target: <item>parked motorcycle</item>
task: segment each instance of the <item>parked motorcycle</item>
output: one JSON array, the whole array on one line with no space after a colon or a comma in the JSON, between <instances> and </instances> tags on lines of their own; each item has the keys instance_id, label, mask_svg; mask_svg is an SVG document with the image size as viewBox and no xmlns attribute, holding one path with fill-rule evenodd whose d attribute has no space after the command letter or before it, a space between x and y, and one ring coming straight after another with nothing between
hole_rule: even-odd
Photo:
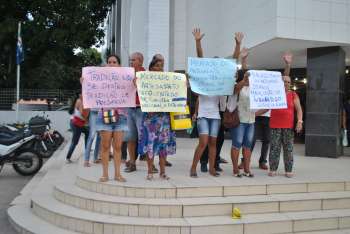
<instances>
[{"instance_id":1,"label":"parked motorcycle","mask_svg":"<svg viewBox=\"0 0 350 234\"><path fill-rule=\"evenodd\" d=\"M15 171L21 175L26 176L34 175L35 173L39 171L43 164L43 159L32 147L35 141L35 136L29 131L25 129L20 130L12 129L3 125L0 129L0 173L6 163L11 163Z\"/></svg>"},{"instance_id":2,"label":"parked motorcycle","mask_svg":"<svg viewBox=\"0 0 350 234\"><path fill-rule=\"evenodd\" d=\"M37 140L34 146L34 148L42 157L47 158L51 156L63 142L64 140L63 136L57 131L52 129L50 125L51 121L46 117L46 118L42 116L35 116L30 119L28 124L28 128L31 132L31 133L35 135Z\"/></svg>"}]
</instances>

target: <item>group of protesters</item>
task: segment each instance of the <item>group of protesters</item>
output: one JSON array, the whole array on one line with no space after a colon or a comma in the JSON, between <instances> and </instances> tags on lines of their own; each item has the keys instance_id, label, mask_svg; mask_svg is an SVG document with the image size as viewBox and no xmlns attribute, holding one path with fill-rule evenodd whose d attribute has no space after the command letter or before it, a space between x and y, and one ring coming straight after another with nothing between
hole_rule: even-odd
<instances>
[{"instance_id":1,"label":"group of protesters","mask_svg":"<svg viewBox=\"0 0 350 234\"><path fill-rule=\"evenodd\" d=\"M254 110L250 108L250 100L249 73L247 66L248 50L241 47L244 35L239 32L234 35L235 46L232 57L237 60L241 60L242 67L236 73L235 79L236 83L230 96L213 96L198 94L192 120L196 122L199 138L198 144L194 152L193 161L188 175L193 178L197 177L197 164L201 161L201 171L206 172L215 177L219 176L222 171L219 164L226 161L219 156L224 140L224 134L227 129L230 133L232 142L231 155L233 176L239 178L243 176L254 177L250 166L251 156L256 140L255 128L260 128L262 135L262 145L258 168L265 170L269 169L268 176L277 176L281 147L283 147L283 153L285 177L293 177L293 152L294 130L299 133L303 128L302 110L298 96L295 92L290 90L291 80L289 76L292 57L291 53L286 53L283 57L285 65L284 73L282 77L284 84L287 104L287 108L267 110L267 109ZM85 133L84 167L89 167L91 146L96 136L96 143L93 162L102 164L102 175L98 181L105 182L109 180L108 169L111 146L113 150L113 158L115 170L114 179L120 182L126 181L121 172L123 141L128 151L129 159L126 163L125 172L130 173L136 171L136 161L137 155L143 155L147 161L147 180L153 180L153 173L158 173L158 169L154 164L154 156L159 156L159 175L161 179L169 180L164 167L172 165L167 160L167 156L176 154L176 146L175 131L171 129L169 112L142 112L139 97L136 92L135 107L108 109L92 109L88 110L84 109L81 94L73 104L71 110L72 115L70 124L73 134L72 141L66 159L70 164L72 154L79 140L81 133ZM225 111L233 112L238 111L239 121L238 125L228 129L223 126L222 119ZM148 67L148 71L164 72L164 57L159 54L155 54ZM134 68L135 72L144 71L142 53L136 52L130 56L129 65ZM204 36L198 27L192 31L196 46L197 57L203 57L203 52L201 41ZM110 55L107 59L107 67L121 67L121 62L117 55ZM270 145L269 166L267 166L267 158ZM243 157L239 164L239 156L241 150ZM88 133L85 127L88 121L89 129ZM135 76L134 85L138 83ZM296 110L296 122L294 115ZM207 166L209 161L209 171ZM239 171L243 169L243 174Z\"/></svg>"}]
</instances>

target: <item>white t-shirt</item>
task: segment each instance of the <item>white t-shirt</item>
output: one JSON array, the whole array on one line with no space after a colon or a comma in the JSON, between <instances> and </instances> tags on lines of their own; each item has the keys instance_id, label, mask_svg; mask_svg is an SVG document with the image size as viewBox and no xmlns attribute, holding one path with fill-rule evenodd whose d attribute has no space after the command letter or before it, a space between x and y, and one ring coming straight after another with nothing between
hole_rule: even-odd
<instances>
[{"instance_id":1,"label":"white t-shirt","mask_svg":"<svg viewBox=\"0 0 350 234\"><path fill-rule=\"evenodd\" d=\"M220 96L220 111L225 111L227 108L229 112L233 112L236 109L237 105L237 95L235 94L227 96Z\"/></svg>"},{"instance_id":2,"label":"white t-shirt","mask_svg":"<svg viewBox=\"0 0 350 234\"><path fill-rule=\"evenodd\" d=\"M202 117L214 119L220 119L219 108L219 104L220 96L212 96L200 95L198 96L199 100L198 113L198 118Z\"/></svg>"}]
</instances>

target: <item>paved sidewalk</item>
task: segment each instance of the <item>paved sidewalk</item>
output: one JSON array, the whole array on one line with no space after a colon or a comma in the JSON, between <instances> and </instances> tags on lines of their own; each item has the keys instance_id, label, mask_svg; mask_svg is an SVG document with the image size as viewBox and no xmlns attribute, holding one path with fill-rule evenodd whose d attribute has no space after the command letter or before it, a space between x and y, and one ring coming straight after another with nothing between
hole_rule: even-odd
<instances>
[{"instance_id":1,"label":"paved sidewalk","mask_svg":"<svg viewBox=\"0 0 350 234\"><path fill-rule=\"evenodd\" d=\"M11 202L15 197L19 195L19 193L26 184L30 181L32 177L25 177L20 175L15 172L11 165L5 165L4 169L0 174L0 234L17 234L17 232L13 229L8 220L7 214L7 210Z\"/></svg>"}]
</instances>

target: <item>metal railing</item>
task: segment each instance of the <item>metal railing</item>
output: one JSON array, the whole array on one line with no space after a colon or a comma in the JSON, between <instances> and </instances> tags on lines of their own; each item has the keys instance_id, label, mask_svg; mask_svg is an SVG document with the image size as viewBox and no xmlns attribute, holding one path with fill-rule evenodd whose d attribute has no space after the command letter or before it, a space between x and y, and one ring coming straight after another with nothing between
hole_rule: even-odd
<instances>
[{"instance_id":1,"label":"metal railing","mask_svg":"<svg viewBox=\"0 0 350 234\"><path fill-rule=\"evenodd\" d=\"M20 91L20 99L26 100L26 101L39 99L48 101L53 109L54 110L61 106L69 105L69 100L71 100L76 92L75 90L65 90L57 89L53 90L33 89L24 89ZM0 88L0 110L11 110L14 103L16 103L16 89L6 88Z\"/></svg>"}]
</instances>

